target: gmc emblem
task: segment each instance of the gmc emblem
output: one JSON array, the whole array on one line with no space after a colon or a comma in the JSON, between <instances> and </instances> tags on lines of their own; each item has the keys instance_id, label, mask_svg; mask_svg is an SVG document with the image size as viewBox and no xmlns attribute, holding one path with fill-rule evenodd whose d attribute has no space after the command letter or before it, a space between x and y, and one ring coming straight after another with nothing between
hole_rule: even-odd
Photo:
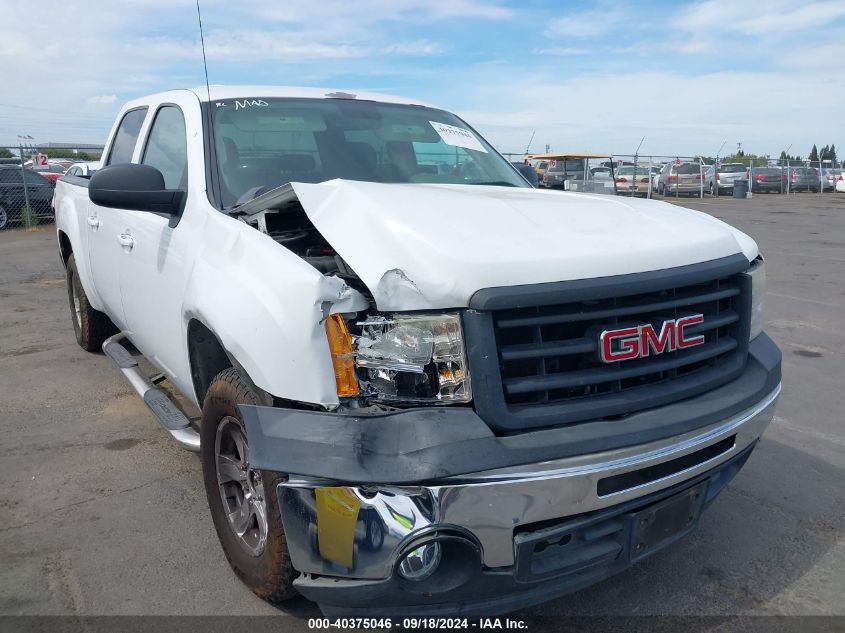
<instances>
[{"instance_id":1,"label":"gmc emblem","mask_svg":"<svg viewBox=\"0 0 845 633\"><path fill-rule=\"evenodd\" d=\"M600 336L599 356L603 362L608 363L639 358L692 347L703 344L705 340L704 335L695 335L688 337L684 331L687 326L703 323L704 319L702 313L663 322L658 333L653 325L649 324L618 329L603 331Z\"/></svg>"}]
</instances>

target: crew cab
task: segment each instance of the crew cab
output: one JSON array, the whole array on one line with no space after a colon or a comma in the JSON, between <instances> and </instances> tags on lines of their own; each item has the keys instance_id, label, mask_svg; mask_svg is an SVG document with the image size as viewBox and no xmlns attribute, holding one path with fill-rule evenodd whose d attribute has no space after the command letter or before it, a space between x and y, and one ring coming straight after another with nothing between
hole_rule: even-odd
<instances>
[{"instance_id":1,"label":"crew cab","mask_svg":"<svg viewBox=\"0 0 845 633\"><path fill-rule=\"evenodd\" d=\"M210 513L223 550L234 571L254 592L275 604L301 593L330 614L492 614L542 602L604 579L684 536L744 464L770 421L781 389L781 352L763 330L765 264L753 239L709 215L657 201L535 189L461 118L430 105L389 96L303 88L206 86L138 98L122 107L105 147L102 166L92 177L63 176L56 185L58 247L66 269L71 320L78 344L111 358L176 443L199 452ZM202 410L198 419L190 419L167 394L177 392Z\"/></svg>"}]
</instances>

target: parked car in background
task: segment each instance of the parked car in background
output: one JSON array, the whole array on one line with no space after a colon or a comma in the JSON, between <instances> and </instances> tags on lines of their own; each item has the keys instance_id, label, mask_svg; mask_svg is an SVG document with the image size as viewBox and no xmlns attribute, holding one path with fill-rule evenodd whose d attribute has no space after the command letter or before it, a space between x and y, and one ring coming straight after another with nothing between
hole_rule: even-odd
<instances>
[{"instance_id":1,"label":"parked car in background","mask_svg":"<svg viewBox=\"0 0 845 633\"><path fill-rule=\"evenodd\" d=\"M583 181L585 178L585 161L582 159L562 159L560 160L550 160L546 171L543 178L543 185L549 188L565 188L564 182L568 180Z\"/></svg>"},{"instance_id":2,"label":"parked car in background","mask_svg":"<svg viewBox=\"0 0 845 633\"><path fill-rule=\"evenodd\" d=\"M511 163L520 174L534 187L538 187L538 175L534 167L525 162L519 161L515 161Z\"/></svg>"},{"instance_id":3,"label":"parked car in background","mask_svg":"<svg viewBox=\"0 0 845 633\"><path fill-rule=\"evenodd\" d=\"M544 175L548 167L548 160L541 160L539 161L534 161L533 166L538 176L538 182L542 183Z\"/></svg>"},{"instance_id":4,"label":"parked car in background","mask_svg":"<svg viewBox=\"0 0 845 633\"><path fill-rule=\"evenodd\" d=\"M666 163L661 163L656 166L653 172L652 179L652 188L653 192L661 191L662 173L666 166Z\"/></svg>"},{"instance_id":5,"label":"parked car in background","mask_svg":"<svg viewBox=\"0 0 845 633\"><path fill-rule=\"evenodd\" d=\"M835 169L825 168L823 171L823 175L822 182L824 191L834 191L835 189L836 181L845 178L843 170L839 169Z\"/></svg>"},{"instance_id":6,"label":"parked car in background","mask_svg":"<svg viewBox=\"0 0 845 633\"><path fill-rule=\"evenodd\" d=\"M21 220L23 211L28 200L31 209L35 212L35 216L39 221L44 220L52 221L53 217L52 203L53 193L53 183L39 173L12 165L0 165L0 230L4 229L11 224L18 224ZM24 181L26 185L26 193L24 189Z\"/></svg>"},{"instance_id":7,"label":"parked car in background","mask_svg":"<svg viewBox=\"0 0 845 633\"><path fill-rule=\"evenodd\" d=\"M36 169L32 170L34 171L48 180L53 183L64 174L68 167L72 163L50 162L46 168Z\"/></svg>"},{"instance_id":8,"label":"parked car in background","mask_svg":"<svg viewBox=\"0 0 845 633\"><path fill-rule=\"evenodd\" d=\"M791 169L789 180L789 191L802 192L813 192L818 193L821 187L819 171L815 168L811 167L799 167Z\"/></svg>"},{"instance_id":9,"label":"parked car in background","mask_svg":"<svg viewBox=\"0 0 845 633\"><path fill-rule=\"evenodd\" d=\"M782 169L778 167L753 167L751 170L751 192L771 192L780 193L786 190L786 186L785 181L786 177Z\"/></svg>"},{"instance_id":10,"label":"parked car in background","mask_svg":"<svg viewBox=\"0 0 845 633\"><path fill-rule=\"evenodd\" d=\"M682 162L676 165L675 162L666 164L661 172L659 193L663 195L696 195L700 194L703 175L702 165L697 162Z\"/></svg>"},{"instance_id":11,"label":"parked car in background","mask_svg":"<svg viewBox=\"0 0 845 633\"><path fill-rule=\"evenodd\" d=\"M649 192L649 181L651 177L651 168L646 166L622 166L617 169L615 178L617 195L638 195L647 196Z\"/></svg>"},{"instance_id":12,"label":"parked car in background","mask_svg":"<svg viewBox=\"0 0 845 633\"><path fill-rule=\"evenodd\" d=\"M723 163L718 169L715 165L711 165L707 170L705 175L706 181L706 187L711 195L726 193L732 193L735 179L744 179L747 171L746 165L739 163Z\"/></svg>"},{"instance_id":13,"label":"parked car in background","mask_svg":"<svg viewBox=\"0 0 845 633\"><path fill-rule=\"evenodd\" d=\"M64 175L82 177L89 177L100 168L100 161L95 161L93 162L86 162L74 163L66 170Z\"/></svg>"},{"instance_id":14,"label":"parked car in background","mask_svg":"<svg viewBox=\"0 0 845 633\"><path fill-rule=\"evenodd\" d=\"M843 172L835 182L835 191L845 193L845 172Z\"/></svg>"},{"instance_id":15,"label":"parked car in background","mask_svg":"<svg viewBox=\"0 0 845 633\"><path fill-rule=\"evenodd\" d=\"M609 167L599 166L601 167L595 167L590 169L590 172L593 177L599 179L612 177L612 169Z\"/></svg>"}]
</instances>

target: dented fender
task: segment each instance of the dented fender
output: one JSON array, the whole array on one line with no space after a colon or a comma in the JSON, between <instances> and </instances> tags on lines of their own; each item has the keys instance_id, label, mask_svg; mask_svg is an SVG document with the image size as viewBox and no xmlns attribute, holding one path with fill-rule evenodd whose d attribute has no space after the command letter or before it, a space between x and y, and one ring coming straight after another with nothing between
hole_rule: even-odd
<instances>
[{"instance_id":1,"label":"dented fender","mask_svg":"<svg viewBox=\"0 0 845 633\"><path fill-rule=\"evenodd\" d=\"M212 331L229 354L242 366L256 386L277 397L318 404L332 409L338 405L334 373L323 323L328 314L354 312L367 309L369 301L338 277L323 275L294 254L246 224L222 215L210 219L185 293L183 307L185 337L190 319L197 319Z\"/></svg>"}]
</instances>

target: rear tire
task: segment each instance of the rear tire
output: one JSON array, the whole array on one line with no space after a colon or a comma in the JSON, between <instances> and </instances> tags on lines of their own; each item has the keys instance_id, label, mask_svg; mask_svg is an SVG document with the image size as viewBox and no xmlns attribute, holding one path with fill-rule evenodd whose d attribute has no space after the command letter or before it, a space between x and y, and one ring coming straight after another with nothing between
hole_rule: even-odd
<instances>
[{"instance_id":1,"label":"rear tire","mask_svg":"<svg viewBox=\"0 0 845 633\"><path fill-rule=\"evenodd\" d=\"M8 226L9 222L8 212L4 206L0 205L0 230L4 229Z\"/></svg>"},{"instance_id":2,"label":"rear tire","mask_svg":"<svg viewBox=\"0 0 845 633\"><path fill-rule=\"evenodd\" d=\"M292 584L296 574L290 560L276 494L277 485L287 479L278 472L253 470L249 466L249 447L239 404L259 404L259 399L237 369L229 368L217 375L209 386L202 406L201 445L201 458L204 482L211 516L223 551L234 573L257 595L274 605L298 595Z\"/></svg>"},{"instance_id":3,"label":"rear tire","mask_svg":"<svg viewBox=\"0 0 845 633\"><path fill-rule=\"evenodd\" d=\"M101 351L103 342L118 331L107 315L93 308L90 304L79 277L74 255L72 253L67 261L66 272L69 304L75 336L80 347L89 352Z\"/></svg>"}]
</instances>

